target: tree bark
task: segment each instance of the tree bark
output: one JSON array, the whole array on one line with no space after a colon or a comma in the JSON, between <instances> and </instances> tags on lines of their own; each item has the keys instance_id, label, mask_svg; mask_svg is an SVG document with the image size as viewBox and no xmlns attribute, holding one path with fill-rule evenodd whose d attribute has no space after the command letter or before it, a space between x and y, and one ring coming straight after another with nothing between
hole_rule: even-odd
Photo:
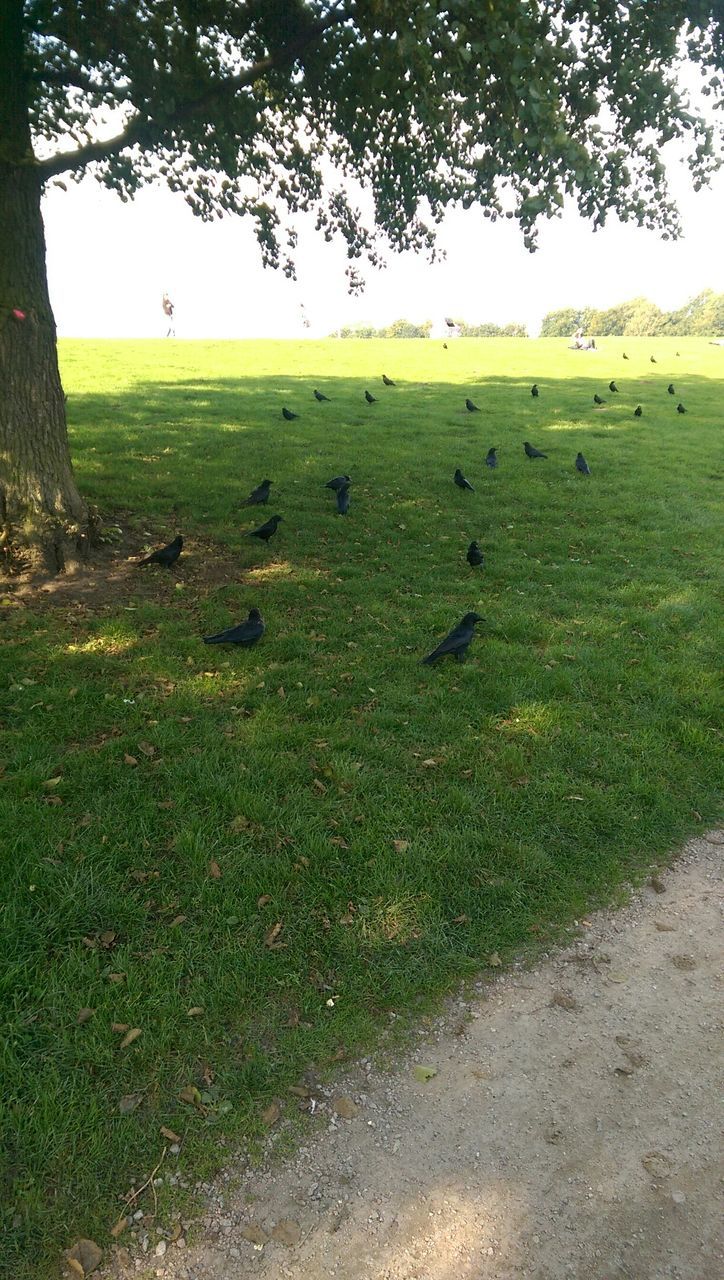
<instances>
[{"instance_id":1,"label":"tree bark","mask_svg":"<svg viewBox=\"0 0 724 1280\"><path fill-rule=\"evenodd\" d=\"M0 285L0 556L6 567L26 567L54 572L68 569L87 557L93 530L87 507L77 489L70 460L63 393L57 361L56 328L48 296L45 243L41 211L42 179L34 163L31 148L26 89L22 68L22 0L0 0Z\"/></svg>"}]
</instances>

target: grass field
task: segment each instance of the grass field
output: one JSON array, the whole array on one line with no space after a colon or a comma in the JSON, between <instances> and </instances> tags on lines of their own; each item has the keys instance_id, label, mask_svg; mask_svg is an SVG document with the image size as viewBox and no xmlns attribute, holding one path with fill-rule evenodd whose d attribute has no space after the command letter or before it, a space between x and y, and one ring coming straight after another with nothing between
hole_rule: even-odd
<instances>
[{"instance_id":1,"label":"grass field","mask_svg":"<svg viewBox=\"0 0 724 1280\"><path fill-rule=\"evenodd\" d=\"M61 359L78 480L107 523L123 529L121 568L97 594L31 598L2 591L4 870L2 935L2 1253L16 1280L53 1274L60 1250L83 1234L106 1246L129 1189L142 1185L167 1144L161 1125L182 1136L181 1154L165 1161L194 1180L220 1162L229 1145L264 1132L263 1109L279 1098L284 1116L297 1113L288 1089L311 1064L318 1070L374 1041L393 1013L420 1012L459 979L528 944L544 942L718 815L717 599L724 352L699 340L607 339L597 355L569 352L564 340L424 342L62 343ZM469 608L486 616L465 662L422 667L419 660ZM251 651L206 649L199 637L243 618L256 604L268 631ZM269 509L285 519L268 548L242 536L258 519L239 502L265 476L275 480ZM180 533L188 540L175 572L127 567L124 558ZM341 471L353 476L351 513L341 519L323 482ZM484 548L486 568L471 572L463 556L472 537ZM477 489L463 494L451 482L459 465ZM523 439L548 452L548 461L528 462ZM572 469L579 448L592 468L588 479ZM499 445L498 471L483 466L488 446ZM282 404L300 413L291 425L281 420ZM466 394L482 413L464 412Z\"/></svg>"}]
</instances>

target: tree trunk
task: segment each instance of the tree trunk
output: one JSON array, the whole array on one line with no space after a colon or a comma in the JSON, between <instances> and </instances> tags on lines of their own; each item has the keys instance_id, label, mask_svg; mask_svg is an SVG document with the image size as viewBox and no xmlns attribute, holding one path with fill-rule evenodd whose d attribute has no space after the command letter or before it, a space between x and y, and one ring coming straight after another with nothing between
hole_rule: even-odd
<instances>
[{"instance_id":1,"label":"tree trunk","mask_svg":"<svg viewBox=\"0 0 724 1280\"><path fill-rule=\"evenodd\" d=\"M58 572L87 557L92 530L89 512L75 485L68 445L64 399L57 362L56 331L48 294L45 244L40 203L43 183L33 161L29 120L28 91L23 53L23 0L0 0L0 271L0 560L7 567L19 566Z\"/></svg>"}]
</instances>

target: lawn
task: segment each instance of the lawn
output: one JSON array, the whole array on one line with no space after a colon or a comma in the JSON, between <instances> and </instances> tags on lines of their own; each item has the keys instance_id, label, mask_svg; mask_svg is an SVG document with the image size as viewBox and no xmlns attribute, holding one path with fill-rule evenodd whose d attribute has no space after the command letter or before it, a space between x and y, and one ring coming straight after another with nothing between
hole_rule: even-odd
<instances>
[{"instance_id":1,"label":"lawn","mask_svg":"<svg viewBox=\"0 0 724 1280\"><path fill-rule=\"evenodd\" d=\"M161 1127L181 1136L181 1152L165 1160L191 1182L264 1131L263 1111L278 1099L283 1117L298 1113L289 1085L373 1043L390 1018L427 1008L457 981L558 932L717 818L721 777L717 665L723 351L700 340L606 339L596 355L567 351L565 340L492 340L289 343L63 342L60 354L75 462L81 488L100 510L120 564L96 593L30 597L1 586L3 828L1 1205L4 1264L17 1280L54 1275L61 1250L82 1234L110 1246L109 1230L170 1142ZM420 666L420 660L468 609L485 615L465 662ZM205 648L199 637L238 621L257 605L268 629L254 649ZM239 504L265 476L275 481L268 509L285 517L269 547L243 536L260 514ZM136 570L126 560L182 532L187 544L175 570ZM342 471L353 476L351 511L342 519L322 483ZM487 557L483 570L470 570L464 550L475 537ZM474 494L452 485L456 465L471 479ZM544 462L525 459L524 439L549 454ZM582 478L572 464L581 448L593 474ZM484 467L488 446L499 446L499 469ZM147 1192L132 1205L153 1212Z\"/></svg>"}]
</instances>

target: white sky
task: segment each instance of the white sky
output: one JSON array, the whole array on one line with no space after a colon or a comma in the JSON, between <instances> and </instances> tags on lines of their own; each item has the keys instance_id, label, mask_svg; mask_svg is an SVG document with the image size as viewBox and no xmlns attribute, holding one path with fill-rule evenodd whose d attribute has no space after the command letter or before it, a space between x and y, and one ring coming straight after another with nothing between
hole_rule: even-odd
<instances>
[{"instance_id":1,"label":"white sky","mask_svg":"<svg viewBox=\"0 0 724 1280\"><path fill-rule=\"evenodd\" d=\"M51 187L44 202L51 296L60 336L109 337L159 337L167 330L160 297L167 290L176 306L176 331L179 338L322 337L345 324L369 323L378 327L400 317L439 323L449 314L473 323L520 321L535 335L546 311L575 303L603 307L643 294L667 310L708 287L724 293L724 175L721 171L710 188L694 194L684 164L670 164L670 178L683 219L684 238L665 243L657 234L615 222L594 234L573 208L565 207L561 218L541 225L538 252L529 255L514 221L489 222L476 210L450 212L440 229L439 242L448 259L433 266L415 254L391 255L387 271L366 270L366 293L354 298L346 292L344 249L317 236L310 220L299 219L298 282L288 281L280 271L263 270L251 225L238 217L207 224L194 217L181 198L160 187L143 190L132 204L125 204L90 178L64 192ZM312 328L302 327L302 304Z\"/></svg>"}]
</instances>

